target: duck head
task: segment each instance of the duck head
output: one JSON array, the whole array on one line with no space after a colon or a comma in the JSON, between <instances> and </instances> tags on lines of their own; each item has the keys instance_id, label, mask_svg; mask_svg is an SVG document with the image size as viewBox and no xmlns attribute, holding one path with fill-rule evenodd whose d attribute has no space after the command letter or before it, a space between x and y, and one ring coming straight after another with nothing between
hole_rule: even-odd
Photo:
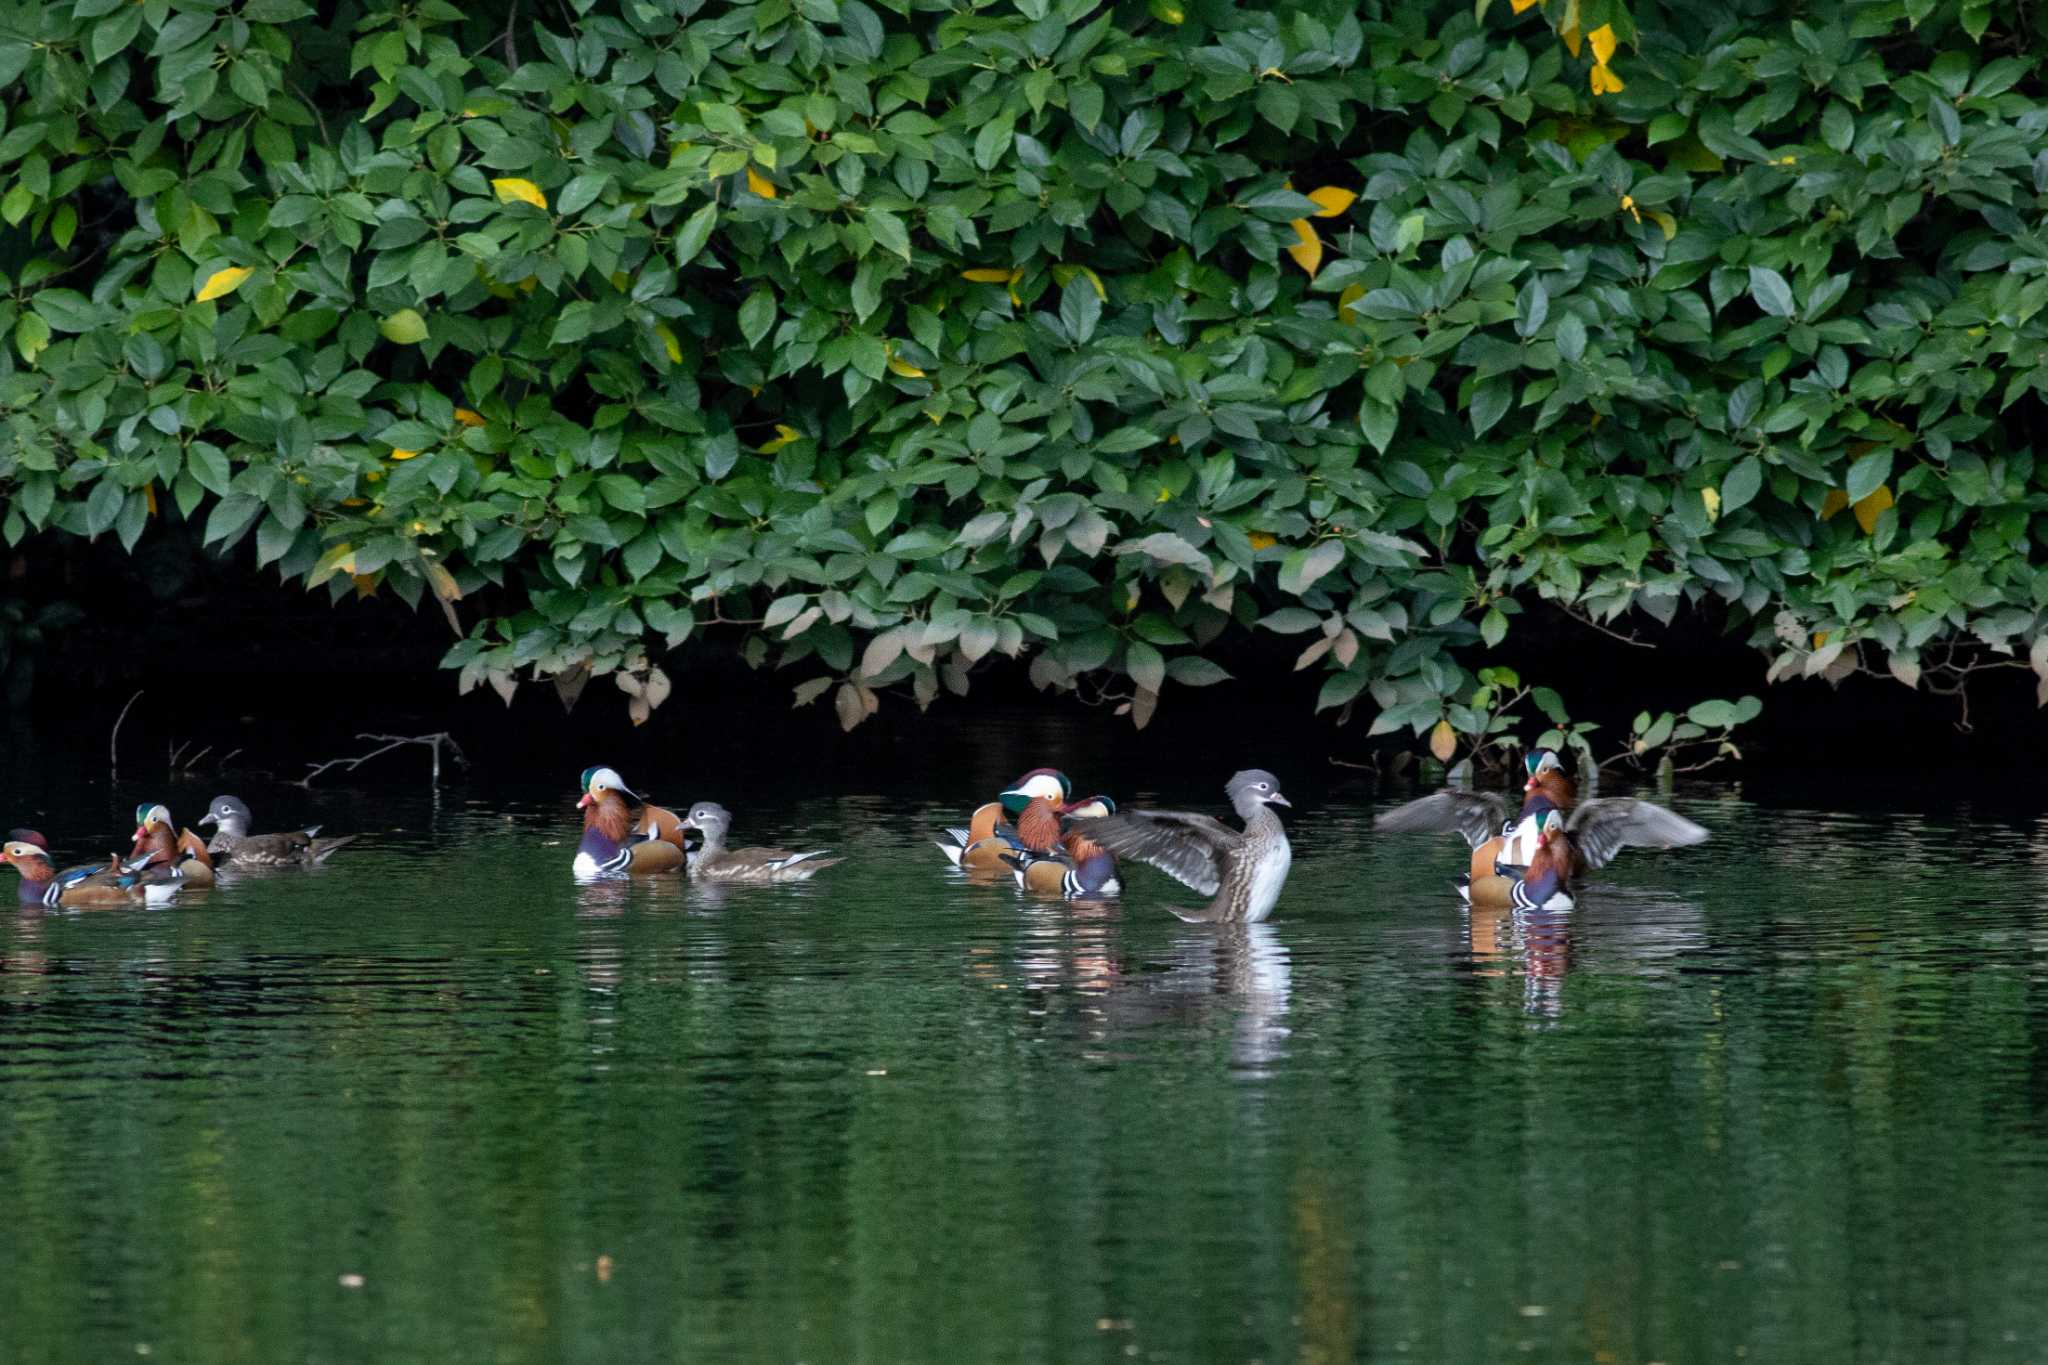
<instances>
[{"instance_id":1,"label":"duck head","mask_svg":"<svg viewBox=\"0 0 2048 1365\"><path fill-rule=\"evenodd\" d=\"M1234 774L1226 785L1226 792L1233 806L1241 816L1248 818L1250 812L1263 805L1292 806L1280 791L1278 779L1266 770L1245 770Z\"/></svg>"},{"instance_id":2,"label":"duck head","mask_svg":"<svg viewBox=\"0 0 2048 1365\"><path fill-rule=\"evenodd\" d=\"M1013 816L1019 814L1035 799L1045 799L1064 804L1071 797L1072 783L1063 772L1049 768L1039 768L1026 773L998 797L1004 811Z\"/></svg>"},{"instance_id":3,"label":"duck head","mask_svg":"<svg viewBox=\"0 0 2048 1365\"><path fill-rule=\"evenodd\" d=\"M1555 750L1543 749L1530 754L1525 761L1528 774L1525 791L1535 791L1541 784L1545 774L1555 772L1562 776L1564 771L1562 761Z\"/></svg>"},{"instance_id":4,"label":"duck head","mask_svg":"<svg viewBox=\"0 0 2048 1365\"><path fill-rule=\"evenodd\" d=\"M152 803L144 803L136 808L137 826L133 838L139 844L158 829L175 833L172 817L166 806Z\"/></svg>"},{"instance_id":5,"label":"duck head","mask_svg":"<svg viewBox=\"0 0 2048 1365\"><path fill-rule=\"evenodd\" d=\"M708 842L715 843L722 842L725 831L730 827L732 817L727 809L714 802L701 802L693 805L681 825L687 829L696 829L704 834Z\"/></svg>"},{"instance_id":6,"label":"duck head","mask_svg":"<svg viewBox=\"0 0 2048 1365\"><path fill-rule=\"evenodd\" d=\"M578 809L598 803L607 794L615 791L628 798L639 800L639 796L626 785L616 771L607 767L594 767L584 770L581 779L582 796L578 803Z\"/></svg>"},{"instance_id":7,"label":"duck head","mask_svg":"<svg viewBox=\"0 0 2048 1365\"><path fill-rule=\"evenodd\" d=\"M1107 795L1094 795L1062 806L1059 813L1063 819L1094 819L1113 815L1117 808L1115 802Z\"/></svg>"},{"instance_id":8,"label":"duck head","mask_svg":"<svg viewBox=\"0 0 2048 1365\"><path fill-rule=\"evenodd\" d=\"M215 824L220 832L236 838L246 837L250 829L252 817L248 807L238 798L230 795L222 795L213 798L206 813L198 821L199 825Z\"/></svg>"},{"instance_id":9,"label":"duck head","mask_svg":"<svg viewBox=\"0 0 2048 1365\"><path fill-rule=\"evenodd\" d=\"M0 845L0 863L14 864L25 876L34 881L48 880L51 866L46 849L21 837L15 837ZM34 831L16 830L13 835L34 835Z\"/></svg>"},{"instance_id":10,"label":"duck head","mask_svg":"<svg viewBox=\"0 0 2048 1365\"><path fill-rule=\"evenodd\" d=\"M10 843L25 843L48 853L49 848L46 838L38 831L26 828L17 828L7 832L6 841Z\"/></svg>"}]
</instances>

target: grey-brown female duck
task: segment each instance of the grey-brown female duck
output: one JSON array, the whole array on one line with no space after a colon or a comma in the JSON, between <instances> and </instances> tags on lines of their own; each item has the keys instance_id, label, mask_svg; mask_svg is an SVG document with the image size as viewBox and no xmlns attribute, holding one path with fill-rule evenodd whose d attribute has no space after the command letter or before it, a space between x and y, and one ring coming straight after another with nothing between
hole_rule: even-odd
<instances>
[{"instance_id":1,"label":"grey-brown female duck","mask_svg":"<svg viewBox=\"0 0 2048 1365\"><path fill-rule=\"evenodd\" d=\"M1088 821L1085 829L1091 841L1117 856L1149 863L1201 894L1214 897L1204 910L1168 909L1185 921L1254 923L1266 919L1277 901L1291 867L1291 849L1281 822L1269 807L1290 805L1280 790L1277 778L1262 769L1235 773L1225 790L1245 829L1236 831L1208 816L1183 812L1135 811Z\"/></svg>"},{"instance_id":2,"label":"grey-brown female duck","mask_svg":"<svg viewBox=\"0 0 2048 1365\"><path fill-rule=\"evenodd\" d=\"M223 795L213 799L206 814L199 818L199 825L214 824L218 828L206 850L243 866L312 866L324 862L357 836L315 838L321 826L274 834L250 835L252 817L248 807L239 798Z\"/></svg>"},{"instance_id":3,"label":"grey-brown female duck","mask_svg":"<svg viewBox=\"0 0 2048 1365\"><path fill-rule=\"evenodd\" d=\"M703 838L700 847L688 858L688 875L694 880L725 882L783 882L803 880L844 859L826 856L826 850L792 852L783 849L752 847L729 849L724 845L733 819L729 811L714 802L694 803L681 827L699 830Z\"/></svg>"}]
</instances>

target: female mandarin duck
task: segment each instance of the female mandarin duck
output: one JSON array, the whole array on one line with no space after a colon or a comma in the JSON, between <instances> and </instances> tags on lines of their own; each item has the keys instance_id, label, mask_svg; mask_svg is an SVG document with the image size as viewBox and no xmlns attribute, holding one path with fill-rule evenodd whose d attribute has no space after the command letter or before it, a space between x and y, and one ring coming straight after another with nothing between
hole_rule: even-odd
<instances>
[{"instance_id":1,"label":"female mandarin duck","mask_svg":"<svg viewBox=\"0 0 2048 1365\"><path fill-rule=\"evenodd\" d=\"M1248 770L1233 774L1225 790L1245 828L1239 832L1206 815L1177 812L1135 812L1105 816L1087 824L1089 839L1114 855L1150 863L1198 893L1214 897L1200 912L1168 907L1177 917L1194 922L1256 923L1265 919L1276 903L1291 867L1291 848L1282 825L1270 807L1290 805L1270 771Z\"/></svg>"},{"instance_id":2,"label":"female mandarin duck","mask_svg":"<svg viewBox=\"0 0 2048 1365\"><path fill-rule=\"evenodd\" d=\"M56 872L45 839L33 830L14 830L0 849L0 863L12 864L21 876L19 900L22 905L79 908L106 908L167 902L178 893L183 878L176 867L161 867L138 871L123 870L115 858L106 867L90 866Z\"/></svg>"},{"instance_id":3,"label":"female mandarin duck","mask_svg":"<svg viewBox=\"0 0 2048 1365\"><path fill-rule=\"evenodd\" d=\"M1115 857L1088 835L1088 822L1114 814L1117 808L1111 798L1099 795L1059 807L1062 832L1058 848L1049 853L1020 850L1004 854L1004 860L1014 871L1018 885L1026 890L1063 896L1069 899L1092 899L1119 895L1121 890Z\"/></svg>"},{"instance_id":4,"label":"female mandarin duck","mask_svg":"<svg viewBox=\"0 0 2048 1365\"><path fill-rule=\"evenodd\" d=\"M1071 796L1071 781L1062 773L1049 767L1028 771L994 802L984 804L973 813L968 828L947 830L951 843L937 842L952 864L964 870L1006 871L1006 856L1022 851L1050 852L1058 839L1057 811ZM1030 820L1036 845L1021 838L1025 815L1035 800L1049 803L1047 811L1034 814ZM1044 815L1050 812L1055 826L1048 836ZM1006 821L1006 816L1019 820L1015 827Z\"/></svg>"},{"instance_id":5,"label":"female mandarin duck","mask_svg":"<svg viewBox=\"0 0 2048 1365\"><path fill-rule=\"evenodd\" d=\"M783 882L807 879L822 869L841 862L842 858L826 856L827 850L792 852L784 849L752 847L729 849L724 845L733 818L723 806L707 801L693 805L682 827L699 830L704 838L699 849L689 860L688 873L693 880L720 882Z\"/></svg>"},{"instance_id":6,"label":"female mandarin duck","mask_svg":"<svg viewBox=\"0 0 2048 1365\"><path fill-rule=\"evenodd\" d=\"M1600 798L1573 805L1576 790L1550 750L1531 757L1522 815L1508 820L1506 803L1498 794L1448 790L1408 803L1376 818L1375 829L1386 832L1457 830L1473 849L1472 864L1461 886L1461 894L1494 898L1494 909L1509 906L1505 883L1491 891L1479 891L1483 883L1529 875L1542 831L1552 825L1574 854L1573 867L1603 868L1624 846L1664 849L1692 845L1707 839L1709 831L1661 806L1632 798Z\"/></svg>"},{"instance_id":7,"label":"female mandarin duck","mask_svg":"<svg viewBox=\"0 0 2048 1365\"><path fill-rule=\"evenodd\" d=\"M1375 819L1375 829L1384 832L1461 832L1472 847L1470 874L1475 879L1493 874L1495 866L1526 867L1535 851L1535 820L1546 811L1570 812L1576 803L1577 789L1555 751L1543 748L1526 759L1528 777L1520 810L1510 816L1506 801L1497 794L1448 789L1408 803Z\"/></svg>"},{"instance_id":8,"label":"female mandarin duck","mask_svg":"<svg viewBox=\"0 0 2048 1365\"><path fill-rule=\"evenodd\" d=\"M124 865L126 870L137 871L157 867L175 867L181 870L183 884L190 887L209 887L215 884L213 862L204 842L190 830L177 830L168 808L160 804L145 804L137 808L137 827L132 848Z\"/></svg>"},{"instance_id":9,"label":"female mandarin duck","mask_svg":"<svg viewBox=\"0 0 2048 1365\"><path fill-rule=\"evenodd\" d=\"M282 833L253 835L249 831L254 820L248 807L236 796L216 796L198 823L216 825L217 831L205 851L245 866L312 866L323 863L358 835L318 838L319 825Z\"/></svg>"},{"instance_id":10,"label":"female mandarin duck","mask_svg":"<svg viewBox=\"0 0 2048 1365\"><path fill-rule=\"evenodd\" d=\"M587 768L581 776L582 795L577 806L584 811L584 831L572 867L578 877L618 877L678 870L686 864L684 821L667 809L644 804L636 820L625 798L640 799L613 769L606 767Z\"/></svg>"}]
</instances>

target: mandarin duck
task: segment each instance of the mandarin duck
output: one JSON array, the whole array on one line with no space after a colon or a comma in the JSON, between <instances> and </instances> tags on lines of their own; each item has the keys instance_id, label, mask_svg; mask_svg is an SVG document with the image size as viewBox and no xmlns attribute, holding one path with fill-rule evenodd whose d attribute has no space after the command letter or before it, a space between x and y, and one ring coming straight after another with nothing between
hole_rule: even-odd
<instances>
[{"instance_id":1,"label":"mandarin duck","mask_svg":"<svg viewBox=\"0 0 2048 1365\"><path fill-rule=\"evenodd\" d=\"M827 856L828 850L796 852L775 848L748 847L729 850L725 845L732 818L730 813L718 803L700 802L693 805L681 825L701 832L702 844L689 860L688 873L691 879L714 882L783 882L805 880L824 868L842 862L844 858Z\"/></svg>"},{"instance_id":2,"label":"mandarin duck","mask_svg":"<svg viewBox=\"0 0 2048 1365\"><path fill-rule=\"evenodd\" d=\"M1239 832L1206 815L1163 811L1131 812L1106 816L1087 823L1088 838L1112 854L1152 864L1198 893L1214 898L1200 911L1169 907L1176 916L1192 922L1255 923L1266 919L1277 901L1291 866L1291 848L1281 823L1270 807L1290 805L1271 772L1248 769L1234 774L1224 788L1244 828Z\"/></svg>"},{"instance_id":3,"label":"mandarin duck","mask_svg":"<svg viewBox=\"0 0 2048 1365\"><path fill-rule=\"evenodd\" d=\"M1535 816L1536 848L1527 867L1517 869L1504 864L1486 876L1461 878L1458 887L1462 899L1480 908L1572 909L1571 882L1580 870L1603 868L1623 847L1668 848L1695 845L1709 837L1709 831L1654 803L1628 798L1609 798L1586 802L1569 815L1548 809Z\"/></svg>"},{"instance_id":4,"label":"mandarin duck","mask_svg":"<svg viewBox=\"0 0 2048 1365\"><path fill-rule=\"evenodd\" d=\"M183 876L174 865L134 871L123 869L118 858L110 857L108 864L55 871L44 837L34 831L16 829L0 847L0 863L12 864L20 875L19 901L23 905L78 908L105 908L164 903L177 896Z\"/></svg>"},{"instance_id":5,"label":"mandarin duck","mask_svg":"<svg viewBox=\"0 0 2048 1365\"><path fill-rule=\"evenodd\" d=\"M1521 809L1511 815L1505 800L1497 794L1450 788L1413 801L1375 818L1375 829L1384 832L1441 832L1454 830L1464 835L1472 849L1470 875L1475 879L1493 874L1495 866L1523 867L1529 863L1535 848L1535 821L1544 811L1570 812L1576 803L1577 789L1555 751L1543 748L1526 759L1528 773Z\"/></svg>"},{"instance_id":6,"label":"mandarin duck","mask_svg":"<svg viewBox=\"0 0 2048 1365\"><path fill-rule=\"evenodd\" d=\"M1037 768L1021 776L997 801L984 804L972 814L968 828L946 830L951 842L935 841L954 866L963 870L1005 871L1005 856L1029 848L1006 817L1020 817L1036 799L1051 802L1054 812L1071 797L1071 782L1063 773L1051 768ZM1054 829L1051 839L1032 851L1050 852L1059 834ZM1034 832L1043 835L1043 821L1034 818Z\"/></svg>"},{"instance_id":7,"label":"mandarin duck","mask_svg":"<svg viewBox=\"0 0 2048 1365\"><path fill-rule=\"evenodd\" d=\"M684 821L668 810L643 803L637 818L629 807L626 799L640 800L615 771L607 767L586 768L581 777L582 794L577 806L584 811L584 832L572 865L575 875L581 878L608 878L681 870L686 863Z\"/></svg>"},{"instance_id":8,"label":"mandarin duck","mask_svg":"<svg viewBox=\"0 0 2048 1365\"><path fill-rule=\"evenodd\" d=\"M218 828L205 850L242 866L307 867L321 864L358 835L324 838L315 837L322 826L317 825L294 831L257 835L248 833L253 819L249 808L237 797L226 795L214 797L206 814L199 818L199 825L214 824Z\"/></svg>"},{"instance_id":9,"label":"mandarin duck","mask_svg":"<svg viewBox=\"0 0 2048 1365\"><path fill-rule=\"evenodd\" d=\"M123 868L131 872L159 866L175 866L181 870L183 884L189 887L209 887L215 884L214 865L205 844L190 829L178 830L167 808L160 804L145 804L137 808L137 823L133 845Z\"/></svg>"},{"instance_id":10,"label":"mandarin duck","mask_svg":"<svg viewBox=\"0 0 2048 1365\"><path fill-rule=\"evenodd\" d=\"M1098 795L1062 806L1058 811L1063 833L1055 851L1043 853L1023 848L1003 854L1004 862L1013 869L1018 885L1023 889L1075 899L1096 899L1121 894L1115 857L1088 836L1088 823L1115 813L1116 805L1110 797Z\"/></svg>"}]
</instances>

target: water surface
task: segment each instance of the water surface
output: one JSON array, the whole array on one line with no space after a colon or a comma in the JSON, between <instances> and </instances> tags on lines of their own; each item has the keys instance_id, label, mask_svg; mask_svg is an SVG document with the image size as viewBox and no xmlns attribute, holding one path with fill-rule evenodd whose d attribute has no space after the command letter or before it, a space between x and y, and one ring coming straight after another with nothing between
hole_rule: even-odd
<instances>
[{"instance_id":1,"label":"water surface","mask_svg":"<svg viewBox=\"0 0 2048 1365\"><path fill-rule=\"evenodd\" d=\"M1372 811L1405 796L1298 763L1295 873L1272 923L1237 932L1179 923L1161 909L1190 895L1142 868L1120 906L1075 909L957 880L926 841L1000 777L963 762L953 797L893 790L829 797L792 786L735 806L739 839L835 847L848 862L797 888L575 885L573 792L537 788L246 793L258 809L380 830L318 873L247 877L162 910L0 916L0 1359L952 1361L2029 1361L2048 1351L2048 1069L2041 836L2034 815L1758 803L1705 784L1671 798L1716 837L1677 855L1625 853L1563 917L1468 916L1448 889L1462 845L1370 836ZM121 832L113 793L19 782L4 795L80 859ZM1126 800L1220 802L1176 777L1173 790L1117 792ZM155 792L196 814L202 783Z\"/></svg>"}]
</instances>

